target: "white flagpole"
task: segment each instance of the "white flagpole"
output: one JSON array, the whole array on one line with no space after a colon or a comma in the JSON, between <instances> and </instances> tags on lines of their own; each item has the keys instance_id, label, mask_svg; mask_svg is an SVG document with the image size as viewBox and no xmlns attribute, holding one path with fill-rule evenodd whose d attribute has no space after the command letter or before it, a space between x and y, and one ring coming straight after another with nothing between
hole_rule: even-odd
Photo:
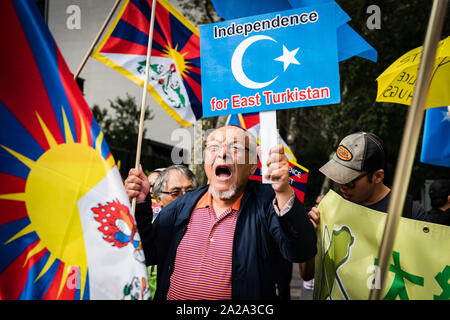
<instances>
[{"instance_id":1,"label":"white flagpole","mask_svg":"<svg viewBox=\"0 0 450 320\"><path fill-rule=\"evenodd\" d=\"M399 221L402 212L410 178L413 163L423 119L424 112L424 108L428 94L437 49L440 38L445 17L448 0L435 0L432 7L424 42L421 59L418 71L416 84L414 90L411 105L409 108L401 145L399 154L396 166L391 196L388 208L388 212L382 240L380 245L378 257L379 274L381 278L381 284L380 288L371 289L369 299L382 299L382 295L385 285L388 268Z\"/></svg>"},{"instance_id":2,"label":"white flagpole","mask_svg":"<svg viewBox=\"0 0 450 320\"><path fill-rule=\"evenodd\" d=\"M147 96L147 91L149 75L149 71L151 58L152 40L153 36L155 15L156 7L156 0L153 0L152 5L151 15L147 53L145 73L145 77L143 90L142 97L141 109L139 127L139 131L138 136L136 157L135 168L139 171L141 153L143 134L144 121ZM136 205L136 198L132 198L132 215L134 216Z\"/></svg>"},{"instance_id":3,"label":"white flagpole","mask_svg":"<svg viewBox=\"0 0 450 320\"><path fill-rule=\"evenodd\" d=\"M116 1L106 19L100 29L98 33L83 59L76 72L74 75L74 79L76 80L84 67L93 50L107 26L118 6L121 1L122 0L116 0Z\"/></svg>"}]
</instances>

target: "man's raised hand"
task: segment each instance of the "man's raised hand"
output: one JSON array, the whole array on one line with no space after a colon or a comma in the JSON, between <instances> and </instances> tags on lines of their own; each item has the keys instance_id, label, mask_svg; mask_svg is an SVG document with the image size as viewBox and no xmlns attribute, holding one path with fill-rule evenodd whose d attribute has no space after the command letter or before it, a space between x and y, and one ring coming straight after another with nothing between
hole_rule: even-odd
<instances>
[{"instance_id":1,"label":"man's raised hand","mask_svg":"<svg viewBox=\"0 0 450 320\"><path fill-rule=\"evenodd\" d=\"M143 171L141 165L138 171L134 168L130 169L129 174L125 181L125 189L129 198L130 202L136 197L136 203L144 202L146 197L150 190L150 185L148 181L147 177Z\"/></svg>"}]
</instances>

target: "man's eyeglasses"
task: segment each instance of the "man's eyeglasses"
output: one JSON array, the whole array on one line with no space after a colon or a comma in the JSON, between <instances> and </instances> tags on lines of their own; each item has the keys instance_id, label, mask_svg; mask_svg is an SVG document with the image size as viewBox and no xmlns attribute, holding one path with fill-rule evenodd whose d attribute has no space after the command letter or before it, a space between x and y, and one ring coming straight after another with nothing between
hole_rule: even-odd
<instances>
[{"instance_id":1,"label":"man's eyeglasses","mask_svg":"<svg viewBox=\"0 0 450 320\"><path fill-rule=\"evenodd\" d=\"M170 195L171 197L176 198L181 195L194 190L194 188L190 187L189 187L185 189L183 188L178 188L174 189L171 191L162 191L161 193Z\"/></svg>"},{"instance_id":2,"label":"man's eyeglasses","mask_svg":"<svg viewBox=\"0 0 450 320\"><path fill-rule=\"evenodd\" d=\"M245 151L249 151L249 148L242 145L238 143L231 143L226 146L226 148L227 152L233 154L241 153ZM207 145L206 146L206 151L211 154L215 154L222 150L223 145L218 143L211 143Z\"/></svg>"},{"instance_id":3,"label":"man's eyeglasses","mask_svg":"<svg viewBox=\"0 0 450 320\"><path fill-rule=\"evenodd\" d=\"M344 184L346 187L351 189L355 188L356 182L365 176L366 176L370 173L369 172L365 172L367 173L364 173L357 177L355 179L348 183Z\"/></svg>"}]
</instances>

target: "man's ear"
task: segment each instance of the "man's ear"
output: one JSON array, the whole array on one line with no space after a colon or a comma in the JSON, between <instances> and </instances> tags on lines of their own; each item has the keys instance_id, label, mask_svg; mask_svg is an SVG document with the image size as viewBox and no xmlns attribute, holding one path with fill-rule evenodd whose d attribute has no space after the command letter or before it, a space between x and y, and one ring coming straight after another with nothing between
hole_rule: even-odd
<instances>
[{"instance_id":1,"label":"man's ear","mask_svg":"<svg viewBox=\"0 0 450 320\"><path fill-rule=\"evenodd\" d=\"M380 169L374 172L372 180L373 180L373 183L383 183L384 177L384 169Z\"/></svg>"}]
</instances>

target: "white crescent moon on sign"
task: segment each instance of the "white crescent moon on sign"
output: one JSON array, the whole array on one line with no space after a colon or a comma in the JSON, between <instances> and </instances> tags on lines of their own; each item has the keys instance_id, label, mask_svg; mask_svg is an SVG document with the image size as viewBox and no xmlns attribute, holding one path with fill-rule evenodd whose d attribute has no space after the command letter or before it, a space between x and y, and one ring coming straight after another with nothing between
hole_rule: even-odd
<instances>
[{"instance_id":1,"label":"white crescent moon on sign","mask_svg":"<svg viewBox=\"0 0 450 320\"><path fill-rule=\"evenodd\" d=\"M278 78L278 76L271 80L267 82L262 83L253 81L247 77L243 70L242 66L242 62L243 56L248 47L252 44L258 41L263 40L270 40L276 42L273 38L263 35L257 35L248 38L241 42L236 48L233 54L231 61L231 66L232 72L236 80L242 85L248 88L253 89L259 89L265 87L269 85Z\"/></svg>"}]
</instances>

